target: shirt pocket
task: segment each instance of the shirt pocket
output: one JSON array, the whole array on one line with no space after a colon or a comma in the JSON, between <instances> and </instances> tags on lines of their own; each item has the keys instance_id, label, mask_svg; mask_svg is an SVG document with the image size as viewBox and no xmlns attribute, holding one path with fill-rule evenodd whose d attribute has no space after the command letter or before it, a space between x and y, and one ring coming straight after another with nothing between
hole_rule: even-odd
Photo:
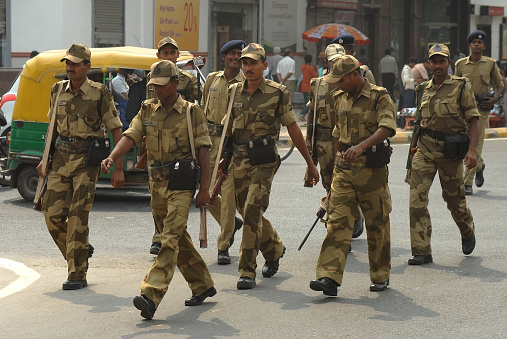
<instances>
[{"instance_id":1,"label":"shirt pocket","mask_svg":"<svg viewBox=\"0 0 507 339\"><path fill-rule=\"evenodd\" d=\"M146 123L145 121L146 135L146 139L145 141L147 150L153 153L157 153L160 152L160 145L159 141L160 137L160 122L157 121L153 122L147 121Z\"/></svg>"},{"instance_id":2,"label":"shirt pocket","mask_svg":"<svg viewBox=\"0 0 507 339\"><path fill-rule=\"evenodd\" d=\"M420 107L421 113L421 117L424 118L429 118L431 117L430 106L430 101L428 100L423 100L421 103L421 109Z\"/></svg>"},{"instance_id":3,"label":"shirt pocket","mask_svg":"<svg viewBox=\"0 0 507 339\"><path fill-rule=\"evenodd\" d=\"M216 87L211 87L209 90L209 104L208 102L210 114L212 114L216 112L219 112L220 108L220 101L221 103L220 94ZM220 121L213 121L216 123L220 123ZM226 98L222 98L222 100L226 100Z\"/></svg>"},{"instance_id":4,"label":"shirt pocket","mask_svg":"<svg viewBox=\"0 0 507 339\"><path fill-rule=\"evenodd\" d=\"M59 133L60 132L61 133L68 130L68 121L67 106L65 105L58 105L56 108L56 121Z\"/></svg>"},{"instance_id":5,"label":"shirt pocket","mask_svg":"<svg viewBox=\"0 0 507 339\"><path fill-rule=\"evenodd\" d=\"M371 111L366 111L364 115L357 121L359 121L358 132L360 138L367 138L371 136L377 129L378 128L376 119L376 115L375 112Z\"/></svg>"},{"instance_id":6,"label":"shirt pocket","mask_svg":"<svg viewBox=\"0 0 507 339\"><path fill-rule=\"evenodd\" d=\"M191 152L190 144L189 135L187 128L181 128L173 135L167 130L162 131L162 139L164 144L162 148L164 152L176 151L178 154L182 155L187 154ZM164 149L167 144L171 149ZM185 126L188 124L184 121ZM195 158L195 154L191 157ZM173 142L174 146L170 144Z\"/></svg>"},{"instance_id":7,"label":"shirt pocket","mask_svg":"<svg viewBox=\"0 0 507 339\"><path fill-rule=\"evenodd\" d=\"M459 106L454 99L448 98L443 98L445 99L441 99L435 104L437 116L443 118L449 118L449 117L457 119L459 117L460 113Z\"/></svg>"},{"instance_id":8,"label":"shirt pocket","mask_svg":"<svg viewBox=\"0 0 507 339\"><path fill-rule=\"evenodd\" d=\"M340 129L340 133L341 137L347 138L349 137L348 130L348 126L347 121L348 116L346 112L338 112L337 119L338 119L338 123L337 123Z\"/></svg>"},{"instance_id":9,"label":"shirt pocket","mask_svg":"<svg viewBox=\"0 0 507 339\"><path fill-rule=\"evenodd\" d=\"M100 127L100 118L97 113L96 101L83 101L78 109L76 106L76 110L75 114L77 119L77 129L78 133L84 133L86 134L94 132L92 128L99 129Z\"/></svg>"}]
</instances>

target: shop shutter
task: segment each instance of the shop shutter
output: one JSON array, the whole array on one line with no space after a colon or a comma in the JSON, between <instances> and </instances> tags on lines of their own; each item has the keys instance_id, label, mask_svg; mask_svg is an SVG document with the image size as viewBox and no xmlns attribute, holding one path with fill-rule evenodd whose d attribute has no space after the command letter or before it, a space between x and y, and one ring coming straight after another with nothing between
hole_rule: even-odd
<instances>
[{"instance_id":1,"label":"shop shutter","mask_svg":"<svg viewBox=\"0 0 507 339\"><path fill-rule=\"evenodd\" d=\"M125 41L124 38L124 0L94 0L94 36L95 42L94 47L123 46Z\"/></svg>"}]
</instances>

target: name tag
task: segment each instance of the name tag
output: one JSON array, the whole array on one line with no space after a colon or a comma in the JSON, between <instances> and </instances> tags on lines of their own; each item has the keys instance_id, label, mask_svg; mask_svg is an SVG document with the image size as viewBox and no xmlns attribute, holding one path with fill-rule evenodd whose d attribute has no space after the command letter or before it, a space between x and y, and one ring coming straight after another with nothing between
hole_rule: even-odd
<instances>
[{"instance_id":1,"label":"name tag","mask_svg":"<svg viewBox=\"0 0 507 339\"><path fill-rule=\"evenodd\" d=\"M242 103L240 102L235 102L233 105L233 107L238 108L242 107Z\"/></svg>"},{"instance_id":2,"label":"name tag","mask_svg":"<svg viewBox=\"0 0 507 339\"><path fill-rule=\"evenodd\" d=\"M211 91L215 91L218 89L215 87L210 87L209 91L210 90Z\"/></svg>"},{"instance_id":3,"label":"name tag","mask_svg":"<svg viewBox=\"0 0 507 339\"><path fill-rule=\"evenodd\" d=\"M57 106L63 106L67 104L67 101L58 101L57 104Z\"/></svg>"},{"instance_id":4,"label":"name tag","mask_svg":"<svg viewBox=\"0 0 507 339\"><path fill-rule=\"evenodd\" d=\"M316 99L321 100L325 98L325 96L324 95L320 95L316 97L318 98Z\"/></svg>"},{"instance_id":5,"label":"name tag","mask_svg":"<svg viewBox=\"0 0 507 339\"><path fill-rule=\"evenodd\" d=\"M159 122L158 124L158 121L145 121L144 120L143 125L148 126L158 126Z\"/></svg>"}]
</instances>

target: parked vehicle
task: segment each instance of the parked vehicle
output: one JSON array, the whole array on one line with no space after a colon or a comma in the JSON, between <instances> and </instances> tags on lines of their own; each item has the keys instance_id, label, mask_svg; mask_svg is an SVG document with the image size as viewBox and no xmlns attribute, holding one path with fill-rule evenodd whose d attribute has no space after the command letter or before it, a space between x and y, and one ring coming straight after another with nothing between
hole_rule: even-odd
<instances>
[{"instance_id":1,"label":"parked vehicle","mask_svg":"<svg viewBox=\"0 0 507 339\"><path fill-rule=\"evenodd\" d=\"M31 202L34 198L39 177L36 168L41 159L44 146L44 140L49 121L47 117L49 109L49 95L52 85L59 80L66 78L65 63L59 61L65 54L65 50L54 50L41 53L27 62L20 76L19 86L12 116L12 121L7 168L1 172L11 175L10 186L17 189L22 197ZM151 65L158 60L155 49L128 47L91 48L92 57L90 70L87 76L92 80L104 83L111 89L112 74L122 68L149 71ZM147 185L147 171L134 168L140 155L140 148L135 147L124 156L125 185ZM98 181L109 181L111 174L107 175L101 174Z\"/></svg>"},{"instance_id":2,"label":"parked vehicle","mask_svg":"<svg viewBox=\"0 0 507 339\"><path fill-rule=\"evenodd\" d=\"M18 89L20 76L18 75L14 81L10 88L0 99L0 110L2 111L5 118L8 123L0 128L0 136L6 136L10 130L12 116L16 95Z\"/></svg>"}]
</instances>

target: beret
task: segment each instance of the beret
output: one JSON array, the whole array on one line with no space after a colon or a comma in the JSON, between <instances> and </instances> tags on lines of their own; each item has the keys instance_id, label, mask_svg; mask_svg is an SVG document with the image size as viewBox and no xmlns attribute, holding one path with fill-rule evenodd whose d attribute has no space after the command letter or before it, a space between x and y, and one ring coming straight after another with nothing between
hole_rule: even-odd
<instances>
[{"instance_id":1,"label":"beret","mask_svg":"<svg viewBox=\"0 0 507 339\"><path fill-rule=\"evenodd\" d=\"M223 45L220 50L221 55L222 54L226 54L232 49L237 49L242 50L244 47L245 49L246 43L242 40L231 40Z\"/></svg>"},{"instance_id":2,"label":"beret","mask_svg":"<svg viewBox=\"0 0 507 339\"><path fill-rule=\"evenodd\" d=\"M344 34L336 37L331 43L335 44L334 43L342 45L354 45L355 43L355 39L353 35L349 34Z\"/></svg>"},{"instance_id":3,"label":"beret","mask_svg":"<svg viewBox=\"0 0 507 339\"><path fill-rule=\"evenodd\" d=\"M480 39L484 41L485 42L487 38L487 36L485 32L481 30L477 30L470 33L467 38L467 42L470 43L475 39Z\"/></svg>"}]
</instances>

